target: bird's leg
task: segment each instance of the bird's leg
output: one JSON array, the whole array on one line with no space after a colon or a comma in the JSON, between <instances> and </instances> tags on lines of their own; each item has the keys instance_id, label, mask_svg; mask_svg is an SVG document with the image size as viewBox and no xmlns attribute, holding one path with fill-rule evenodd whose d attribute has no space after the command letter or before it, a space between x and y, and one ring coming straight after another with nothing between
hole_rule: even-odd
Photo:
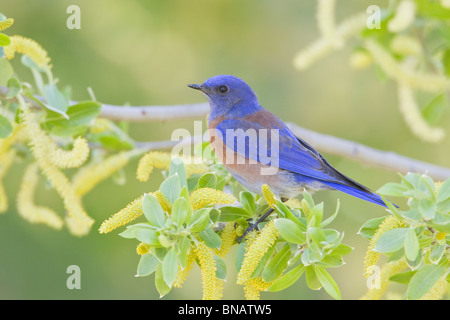
<instances>
[{"instance_id":1,"label":"bird's leg","mask_svg":"<svg viewBox=\"0 0 450 320\"><path fill-rule=\"evenodd\" d=\"M245 237L248 233L256 229L257 229L259 223L263 222L274 210L273 208L269 208L263 215L259 217L257 221L254 223L249 225L249 226L241 236L237 239L238 243L240 243ZM284 198L281 198L282 203L283 202L285 202L289 199Z\"/></svg>"}]
</instances>

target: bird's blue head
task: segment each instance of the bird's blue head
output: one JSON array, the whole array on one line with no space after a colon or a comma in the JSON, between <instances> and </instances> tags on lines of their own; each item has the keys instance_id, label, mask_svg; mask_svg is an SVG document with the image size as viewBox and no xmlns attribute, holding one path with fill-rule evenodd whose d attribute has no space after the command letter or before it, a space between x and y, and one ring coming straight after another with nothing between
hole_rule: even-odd
<instances>
[{"instance_id":1,"label":"bird's blue head","mask_svg":"<svg viewBox=\"0 0 450 320\"><path fill-rule=\"evenodd\" d=\"M189 84L188 87L199 90L205 94L209 102L211 109L210 118L214 118L226 114L231 111L237 116L253 112L257 109L261 108L255 94L249 85L239 78L231 75L218 75L208 79L202 84Z\"/></svg>"}]
</instances>

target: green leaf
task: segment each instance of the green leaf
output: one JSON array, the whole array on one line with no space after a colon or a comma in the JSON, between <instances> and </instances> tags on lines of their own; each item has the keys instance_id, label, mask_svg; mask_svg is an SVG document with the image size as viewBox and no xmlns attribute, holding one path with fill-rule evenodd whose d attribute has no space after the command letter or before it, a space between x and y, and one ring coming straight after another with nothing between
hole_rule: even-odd
<instances>
[{"instance_id":1,"label":"green leaf","mask_svg":"<svg viewBox=\"0 0 450 320\"><path fill-rule=\"evenodd\" d=\"M159 227L163 227L165 223L165 214L159 202L154 196L150 194L146 194L144 197L143 202L143 212L148 221L154 226Z\"/></svg>"},{"instance_id":2,"label":"green leaf","mask_svg":"<svg viewBox=\"0 0 450 320\"><path fill-rule=\"evenodd\" d=\"M368 220L361 228L358 232L358 234L360 234L364 237L370 240L373 236L377 230L379 226L387 217L388 216L385 216L381 217Z\"/></svg>"},{"instance_id":3,"label":"green leaf","mask_svg":"<svg viewBox=\"0 0 450 320\"><path fill-rule=\"evenodd\" d=\"M283 203L277 199L276 201L277 203L275 206L276 212L280 214L278 216L286 218L296 223L299 228L303 231L306 231L306 225L296 216L294 214L290 208L289 208Z\"/></svg>"},{"instance_id":4,"label":"green leaf","mask_svg":"<svg viewBox=\"0 0 450 320\"><path fill-rule=\"evenodd\" d=\"M0 58L0 85L6 86L8 81L13 75L14 71L9 61L5 58Z\"/></svg>"},{"instance_id":5,"label":"green leaf","mask_svg":"<svg viewBox=\"0 0 450 320\"><path fill-rule=\"evenodd\" d=\"M253 195L249 192L245 191L241 191L239 195L241 205L242 205L244 209L248 211L249 213L254 214L256 210L256 204Z\"/></svg>"},{"instance_id":6,"label":"green leaf","mask_svg":"<svg viewBox=\"0 0 450 320\"><path fill-rule=\"evenodd\" d=\"M178 174L174 174L163 181L160 186L160 190L166 198L167 199L173 204L178 197L180 196L181 188L180 182Z\"/></svg>"},{"instance_id":7,"label":"green leaf","mask_svg":"<svg viewBox=\"0 0 450 320\"><path fill-rule=\"evenodd\" d=\"M188 186L187 181L187 177L184 163L183 162L180 158L176 157L171 160L171 161L169 169L169 176L173 175L178 174L180 185L181 188L185 187L187 188Z\"/></svg>"},{"instance_id":8,"label":"green leaf","mask_svg":"<svg viewBox=\"0 0 450 320\"><path fill-rule=\"evenodd\" d=\"M7 46L11 44L11 40L10 39L6 34L0 33L0 47L5 46Z\"/></svg>"},{"instance_id":9,"label":"green leaf","mask_svg":"<svg viewBox=\"0 0 450 320\"><path fill-rule=\"evenodd\" d=\"M215 255L214 256L216 267L216 277L219 279L225 280L227 276L227 269L225 261L222 258Z\"/></svg>"},{"instance_id":10,"label":"green leaf","mask_svg":"<svg viewBox=\"0 0 450 320\"><path fill-rule=\"evenodd\" d=\"M6 138L10 136L13 130L13 128L10 122L5 116L1 115L0 116L0 138Z\"/></svg>"},{"instance_id":11,"label":"green leaf","mask_svg":"<svg viewBox=\"0 0 450 320\"><path fill-rule=\"evenodd\" d=\"M419 244L417 236L415 231L414 228L409 228L405 235L404 244L405 255L408 260L414 261L416 258L419 252Z\"/></svg>"},{"instance_id":12,"label":"green leaf","mask_svg":"<svg viewBox=\"0 0 450 320\"><path fill-rule=\"evenodd\" d=\"M85 101L68 107L66 114L69 117L67 118L63 116L59 113L52 111L48 112L46 119L44 123L47 128L51 129L55 127L74 127L83 126L88 124L100 114L101 110L101 104L93 101Z\"/></svg>"},{"instance_id":13,"label":"green leaf","mask_svg":"<svg viewBox=\"0 0 450 320\"><path fill-rule=\"evenodd\" d=\"M48 109L63 115L64 117L68 118L67 114L66 116L66 110L67 112L69 106L69 102L67 98L62 94L54 83L50 83L46 85L45 84L44 89L45 97L47 101L47 105L46 106Z\"/></svg>"},{"instance_id":14,"label":"green leaf","mask_svg":"<svg viewBox=\"0 0 450 320\"><path fill-rule=\"evenodd\" d=\"M217 183L217 178L215 173L204 173L199 179L197 183L197 189L202 188L215 188Z\"/></svg>"},{"instance_id":15,"label":"green leaf","mask_svg":"<svg viewBox=\"0 0 450 320\"><path fill-rule=\"evenodd\" d=\"M198 232L202 231L208 224L210 220L210 213L211 209L209 208L203 208L194 212L191 218L187 227L190 231L195 233Z\"/></svg>"},{"instance_id":16,"label":"green leaf","mask_svg":"<svg viewBox=\"0 0 450 320\"><path fill-rule=\"evenodd\" d=\"M415 300L419 299L428 292L429 292L434 285L444 274L447 269L443 266L436 265L425 265L418 270L412 277L409 283L407 291L407 298L411 300Z\"/></svg>"},{"instance_id":17,"label":"green leaf","mask_svg":"<svg viewBox=\"0 0 450 320\"><path fill-rule=\"evenodd\" d=\"M8 95L7 93L6 98L10 99L16 96L20 92L21 88L21 84L19 80L15 77L14 76L10 78L7 83L8 91Z\"/></svg>"},{"instance_id":18,"label":"green leaf","mask_svg":"<svg viewBox=\"0 0 450 320\"><path fill-rule=\"evenodd\" d=\"M429 221L429 226L432 227L438 231L440 231L446 233L450 233L450 216L447 214L436 213L435 217L430 223Z\"/></svg>"},{"instance_id":19,"label":"green leaf","mask_svg":"<svg viewBox=\"0 0 450 320\"><path fill-rule=\"evenodd\" d=\"M422 199L419 201L419 205L418 208L420 213L424 219L432 219L435 217L436 211L436 205L434 201L429 199Z\"/></svg>"},{"instance_id":20,"label":"green leaf","mask_svg":"<svg viewBox=\"0 0 450 320\"><path fill-rule=\"evenodd\" d=\"M323 253L317 245L313 242L311 242L305 249L302 255L301 254L301 259L302 263L306 266L308 266L314 263L321 261L323 257Z\"/></svg>"},{"instance_id":21,"label":"green leaf","mask_svg":"<svg viewBox=\"0 0 450 320\"><path fill-rule=\"evenodd\" d=\"M188 203L184 197L179 197L181 198L177 198L172 207L171 217L174 222L179 226L183 225L183 224L186 220L187 216L190 211L190 203Z\"/></svg>"},{"instance_id":22,"label":"green leaf","mask_svg":"<svg viewBox=\"0 0 450 320\"><path fill-rule=\"evenodd\" d=\"M166 254L162 263L162 268L163 278L166 283L169 287L171 287L176 278L178 271L178 258L175 247L172 247Z\"/></svg>"},{"instance_id":23,"label":"green leaf","mask_svg":"<svg viewBox=\"0 0 450 320\"><path fill-rule=\"evenodd\" d=\"M156 269L155 276L155 286L160 295L160 299L161 298L170 292L171 288L171 287L167 285L163 277L162 263L159 263Z\"/></svg>"},{"instance_id":24,"label":"green leaf","mask_svg":"<svg viewBox=\"0 0 450 320\"><path fill-rule=\"evenodd\" d=\"M446 244L441 244L437 242L437 243L434 244L429 256L430 261L434 264L438 264L445 252L446 248Z\"/></svg>"},{"instance_id":25,"label":"green leaf","mask_svg":"<svg viewBox=\"0 0 450 320\"><path fill-rule=\"evenodd\" d=\"M224 222L232 222L236 221L241 218L250 218L253 216L248 211L242 208L230 206L224 206L219 208L220 212L219 221Z\"/></svg>"},{"instance_id":26,"label":"green leaf","mask_svg":"<svg viewBox=\"0 0 450 320\"><path fill-rule=\"evenodd\" d=\"M308 217L308 223L312 225L309 226L315 227L319 227L322 221L323 215L323 202L317 205L312 208Z\"/></svg>"},{"instance_id":27,"label":"green leaf","mask_svg":"<svg viewBox=\"0 0 450 320\"><path fill-rule=\"evenodd\" d=\"M385 253L391 253L401 249L404 245L404 241L407 231L408 233L409 228L397 228L384 232L380 237L376 243L374 250L378 252Z\"/></svg>"},{"instance_id":28,"label":"green leaf","mask_svg":"<svg viewBox=\"0 0 450 320\"><path fill-rule=\"evenodd\" d=\"M140 241L149 245L155 246L159 246L161 245L159 241L159 235L154 229L137 227L138 228L130 228L132 233L136 239Z\"/></svg>"},{"instance_id":29,"label":"green leaf","mask_svg":"<svg viewBox=\"0 0 450 320\"><path fill-rule=\"evenodd\" d=\"M211 228L207 228L203 230L199 233L200 240L201 239L202 239L208 247L215 249L219 249L222 243L222 241L219 235Z\"/></svg>"},{"instance_id":30,"label":"green leaf","mask_svg":"<svg viewBox=\"0 0 450 320\"><path fill-rule=\"evenodd\" d=\"M291 252L290 245L286 244L270 261L264 269L262 275L262 279L266 282L271 282L277 279L286 268L290 258Z\"/></svg>"},{"instance_id":31,"label":"green leaf","mask_svg":"<svg viewBox=\"0 0 450 320\"><path fill-rule=\"evenodd\" d=\"M340 256L349 254L350 253L353 251L353 248L347 245L343 244L339 244L337 247L332 250L331 254L336 255L340 255Z\"/></svg>"},{"instance_id":32,"label":"green leaf","mask_svg":"<svg viewBox=\"0 0 450 320\"><path fill-rule=\"evenodd\" d=\"M158 259L156 257L149 253L142 255L139 262L136 276L138 277L142 277L147 276L151 274L156 271L156 269L159 263Z\"/></svg>"},{"instance_id":33,"label":"green leaf","mask_svg":"<svg viewBox=\"0 0 450 320\"><path fill-rule=\"evenodd\" d=\"M450 197L450 179L447 179L440 187L438 192L436 201L439 202L443 202L449 199Z\"/></svg>"},{"instance_id":34,"label":"green leaf","mask_svg":"<svg viewBox=\"0 0 450 320\"><path fill-rule=\"evenodd\" d=\"M319 228L315 227L311 227L310 229L309 227L307 232L309 236L314 243L319 246L322 246L324 241L325 243L327 240L325 236L325 234L323 230Z\"/></svg>"},{"instance_id":35,"label":"green leaf","mask_svg":"<svg viewBox=\"0 0 450 320\"><path fill-rule=\"evenodd\" d=\"M134 148L134 142L121 128L115 125L112 121L108 123L108 130L103 131L99 133L91 133L91 140L100 142L105 148L115 150L129 150Z\"/></svg>"},{"instance_id":36,"label":"green leaf","mask_svg":"<svg viewBox=\"0 0 450 320\"><path fill-rule=\"evenodd\" d=\"M179 248L179 262L182 268L185 269L187 266L187 259L190 249L191 245L189 239L185 237L182 240L177 243L177 244Z\"/></svg>"},{"instance_id":37,"label":"green leaf","mask_svg":"<svg viewBox=\"0 0 450 320\"><path fill-rule=\"evenodd\" d=\"M238 246L236 254L235 263L235 267L237 272L239 272L241 268L242 263L245 255L246 247L246 242L242 241Z\"/></svg>"},{"instance_id":38,"label":"green leaf","mask_svg":"<svg viewBox=\"0 0 450 320\"><path fill-rule=\"evenodd\" d=\"M446 94L441 93L437 96L429 103L428 103L422 111L422 114L424 118L425 118L427 122L433 125L437 123L441 118L443 114L447 107L447 101Z\"/></svg>"},{"instance_id":39,"label":"green leaf","mask_svg":"<svg viewBox=\"0 0 450 320\"><path fill-rule=\"evenodd\" d=\"M336 218L340 208L340 202L338 198L336 208L334 213L324 221L320 224L320 228L321 226L322 228L330 224Z\"/></svg>"},{"instance_id":40,"label":"green leaf","mask_svg":"<svg viewBox=\"0 0 450 320\"><path fill-rule=\"evenodd\" d=\"M337 285L337 284L331 276L325 269L320 267L316 265L313 265L315 272L316 275L318 279L327 293L335 299L340 300L341 296L340 291Z\"/></svg>"},{"instance_id":41,"label":"green leaf","mask_svg":"<svg viewBox=\"0 0 450 320\"><path fill-rule=\"evenodd\" d=\"M407 271L405 272L401 272L394 275L389 278L389 281L392 281L404 284L408 284L412 277L416 272L417 271Z\"/></svg>"},{"instance_id":42,"label":"green leaf","mask_svg":"<svg viewBox=\"0 0 450 320\"><path fill-rule=\"evenodd\" d=\"M387 183L377 190L377 193L382 195L391 196L401 197L405 194L403 193L409 190L409 188L403 184L390 182L388 183Z\"/></svg>"},{"instance_id":43,"label":"green leaf","mask_svg":"<svg viewBox=\"0 0 450 320\"><path fill-rule=\"evenodd\" d=\"M304 234L297 224L291 220L285 218L275 219L275 225L280 234L286 241L297 244L303 244L306 242L306 238Z\"/></svg>"},{"instance_id":44,"label":"green leaf","mask_svg":"<svg viewBox=\"0 0 450 320\"><path fill-rule=\"evenodd\" d=\"M319 290L322 286L322 285L317 276L314 267L310 265L305 267L306 282L308 287L313 290Z\"/></svg>"},{"instance_id":45,"label":"green leaf","mask_svg":"<svg viewBox=\"0 0 450 320\"><path fill-rule=\"evenodd\" d=\"M306 191L303 193L303 197L304 199L307 203L310 208L313 208L315 206L314 201L311 195L311 194Z\"/></svg>"},{"instance_id":46,"label":"green leaf","mask_svg":"<svg viewBox=\"0 0 450 320\"><path fill-rule=\"evenodd\" d=\"M301 264L296 267L285 274L279 279L272 284L267 290L268 291L275 292L283 290L291 286L292 285L301 277L305 270L305 266Z\"/></svg>"}]
</instances>

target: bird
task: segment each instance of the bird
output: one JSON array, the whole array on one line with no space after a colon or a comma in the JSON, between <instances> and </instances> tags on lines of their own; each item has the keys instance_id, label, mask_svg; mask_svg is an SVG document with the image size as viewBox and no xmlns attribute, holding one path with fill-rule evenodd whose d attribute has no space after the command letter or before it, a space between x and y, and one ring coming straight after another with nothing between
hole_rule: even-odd
<instances>
[{"instance_id":1,"label":"bird","mask_svg":"<svg viewBox=\"0 0 450 320\"><path fill-rule=\"evenodd\" d=\"M249 85L241 79L232 75L217 75L208 79L201 84L187 84L190 88L201 91L206 97L210 106L210 112L207 119L211 147L219 160L237 181L250 191L261 194L262 185L268 185L273 192L284 201L302 194L304 191L313 192L320 190L337 190L383 207L388 207L382 198L367 187L346 176L333 167L316 149L302 139L296 136L283 121L274 114L261 106L255 93Z\"/></svg>"}]
</instances>

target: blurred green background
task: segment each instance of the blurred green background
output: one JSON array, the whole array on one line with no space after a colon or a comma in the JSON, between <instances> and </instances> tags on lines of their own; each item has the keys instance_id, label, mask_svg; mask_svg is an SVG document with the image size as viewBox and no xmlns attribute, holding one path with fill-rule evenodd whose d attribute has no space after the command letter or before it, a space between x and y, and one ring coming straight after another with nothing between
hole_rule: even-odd
<instances>
[{"instance_id":1,"label":"blurred green background","mask_svg":"<svg viewBox=\"0 0 450 320\"><path fill-rule=\"evenodd\" d=\"M88 98L87 87L92 87L98 100L109 104L152 105L183 104L206 101L202 96L186 87L186 83L199 83L216 74L232 74L242 78L254 88L262 105L282 118L316 131L349 139L383 150L391 150L404 155L445 166L449 158L448 138L436 146L417 141L407 128L398 110L395 84L390 81L380 82L373 67L359 72L349 68L348 61L354 41L304 72L295 71L292 61L295 54L319 36L315 19L316 0L286 0L280 1L258 0L151 0L76 0L0 0L0 12L15 19L14 25L5 32L10 35L18 34L35 39L48 51L54 65L53 72L62 86L71 84L75 101ZM159 299L152 277L134 278L139 257L135 250L137 243L117 236L124 228L106 235L98 234L97 229L101 222L144 192L154 191L162 180L161 175L156 171L148 183L140 183L135 178L136 161L127 166L127 183L122 186L113 183L111 179L103 182L84 198L85 209L97 221L89 235L82 238L71 236L67 230L55 231L44 226L28 224L16 212L14 200L25 164L15 165L4 181L11 205L9 211L0 217L0 299ZM316 202L324 200L327 215L333 212L337 199L341 199L341 212L331 227L345 233L344 243L354 247L344 266L330 271L340 287L344 299L358 299L366 290L366 280L363 276L363 259L368 243L362 236L357 235L360 226L369 219L387 214L382 208L337 192L326 191L315 195ZM337 169L375 190L388 181L399 181L396 174L323 153ZM168 123L131 124L130 133L138 141L153 141L169 139L172 131L180 127L193 130L193 121L179 121ZM325 291L309 291L303 277L296 285L280 293L262 293L262 299L329 299ZM196 266L182 289L175 289L163 299L202 299L200 272ZM224 292L224 299L243 299L243 289L234 283L235 273L233 259L227 259L229 275ZM357 11L364 11L373 1L338 1L337 21ZM43 183L37 195L37 202L53 206L63 213L63 208L59 197ZM77 4L81 10L81 30L69 30L66 26L67 6ZM67 267L74 264L81 268L81 290L70 290L66 288ZM31 76L16 58L13 63L21 78L31 80ZM377 1L382 7L388 1ZM442 123L449 123L447 115Z\"/></svg>"}]
</instances>

